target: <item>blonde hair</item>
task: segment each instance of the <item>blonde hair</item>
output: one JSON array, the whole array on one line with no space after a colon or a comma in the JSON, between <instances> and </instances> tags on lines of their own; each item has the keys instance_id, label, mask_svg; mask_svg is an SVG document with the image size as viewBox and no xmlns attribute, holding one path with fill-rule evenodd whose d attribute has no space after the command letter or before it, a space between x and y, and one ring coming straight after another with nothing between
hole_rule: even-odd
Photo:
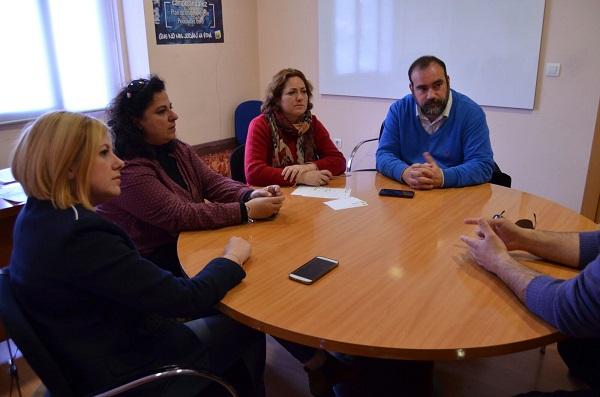
<instances>
[{"instance_id":1,"label":"blonde hair","mask_svg":"<svg viewBox=\"0 0 600 397\"><path fill-rule=\"evenodd\" d=\"M80 204L89 209L94 210L90 200L90 174L95 153L108 132L107 127L100 121L85 115L64 111L45 113L23 130L13 156L11 168L15 178L22 186L27 195L42 200L50 200L56 208L65 209L75 204Z\"/></svg>"}]
</instances>

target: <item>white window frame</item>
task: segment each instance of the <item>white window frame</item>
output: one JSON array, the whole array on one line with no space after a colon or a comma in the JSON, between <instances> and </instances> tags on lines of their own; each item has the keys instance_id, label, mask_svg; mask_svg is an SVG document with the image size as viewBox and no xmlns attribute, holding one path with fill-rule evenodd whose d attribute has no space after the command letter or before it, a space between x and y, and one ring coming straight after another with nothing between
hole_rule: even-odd
<instances>
[{"instance_id":1,"label":"white window frame","mask_svg":"<svg viewBox=\"0 0 600 397\"><path fill-rule=\"evenodd\" d=\"M107 68L109 91L114 97L123 84L125 75L125 66L121 40L118 0L96 0L100 12L99 19L104 33L110 37L105 41L105 47L98 50L104 52L105 57L109 59ZM18 123L31 120L49 111L65 109L60 86L60 81L51 26L51 16L47 0L37 0L42 22L42 29L46 38L45 45L48 56L48 64L51 86L51 94L54 99L54 106L44 109L33 109L21 112L6 112L0 109L0 125ZM79 109L76 111L86 113L90 112L103 111L107 104L88 109ZM27 60L17 59L11 59L10 54L6 54L2 62L27 62ZM26 93L2 93L6 95L26 95ZM82 89L85 89L85 82L82 82Z\"/></svg>"}]
</instances>

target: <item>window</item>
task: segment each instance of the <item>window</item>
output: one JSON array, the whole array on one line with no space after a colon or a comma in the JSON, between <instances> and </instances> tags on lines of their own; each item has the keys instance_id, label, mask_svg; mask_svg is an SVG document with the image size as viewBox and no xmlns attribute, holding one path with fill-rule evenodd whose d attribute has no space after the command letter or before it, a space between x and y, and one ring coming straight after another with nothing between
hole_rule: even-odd
<instances>
[{"instance_id":1,"label":"window","mask_svg":"<svg viewBox=\"0 0 600 397\"><path fill-rule=\"evenodd\" d=\"M122 80L121 57L118 48L118 26L116 22L114 1L102 0L21 0L2 3L3 20L0 26L0 51L2 58L0 65L0 74L3 78L2 91L0 98L0 123L32 118L49 110L64 109L75 111L87 111L105 108L118 89Z\"/></svg>"}]
</instances>

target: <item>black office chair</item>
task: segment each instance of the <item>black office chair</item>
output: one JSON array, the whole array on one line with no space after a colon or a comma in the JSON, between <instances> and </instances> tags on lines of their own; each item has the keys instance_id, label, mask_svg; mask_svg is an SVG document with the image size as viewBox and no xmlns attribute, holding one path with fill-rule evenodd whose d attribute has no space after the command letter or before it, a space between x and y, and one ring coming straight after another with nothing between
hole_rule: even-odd
<instances>
[{"instance_id":1,"label":"black office chair","mask_svg":"<svg viewBox=\"0 0 600 397\"><path fill-rule=\"evenodd\" d=\"M360 147L369 142L375 141L379 141L383 131L384 125L382 122L380 129L379 135L377 138L373 138L360 141L353 149L347 161L346 173L347 172L372 171L376 171L375 168L352 170L352 164Z\"/></svg>"},{"instance_id":2,"label":"black office chair","mask_svg":"<svg viewBox=\"0 0 600 397\"><path fill-rule=\"evenodd\" d=\"M14 341L31 367L39 377L47 389L46 396L70 397L75 395L67 381L62 371L39 339L37 334L22 311L10 286L10 277L9 268L0 269L0 317L7 331L8 336ZM208 380L221 386L232 396L236 397L237 394L233 387L220 378L207 372L172 366L158 368L152 373L140 376L124 384L92 394L97 397L109 397L136 390L153 382L162 381L167 378L184 376ZM14 361L15 357L11 352L9 360L9 369L12 376L15 380L20 391L18 372Z\"/></svg>"},{"instance_id":3,"label":"black office chair","mask_svg":"<svg viewBox=\"0 0 600 397\"><path fill-rule=\"evenodd\" d=\"M495 161L492 176L490 182L490 183L503 186L510 188L512 180L511 176L501 171L497 163Z\"/></svg>"},{"instance_id":4,"label":"black office chair","mask_svg":"<svg viewBox=\"0 0 600 397\"><path fill-rule=\"evenodd\" d=\"M230 156L230 164L231 178L236 181L246 183L245 172L244 168L245 152L245 144L242 144L233 150Z\"/></svg>"}]
</instances>

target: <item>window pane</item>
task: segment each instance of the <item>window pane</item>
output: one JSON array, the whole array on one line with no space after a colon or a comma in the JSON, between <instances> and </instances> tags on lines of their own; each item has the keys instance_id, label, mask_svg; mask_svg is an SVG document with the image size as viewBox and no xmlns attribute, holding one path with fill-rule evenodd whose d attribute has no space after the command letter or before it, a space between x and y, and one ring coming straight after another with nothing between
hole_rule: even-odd
<instances>
[{"instance_id":1,"label":"window pane","mask_svg":"<svg viewBox=\"0 0 600 397\"><path fill-rule=\"evenodd\" d=\"M67 109L76 111L105 108L113 94L108 89L113 86L108 71L111 67L107 58L107 40L114 36L105 31L101 23L100 18L103 14L98 6L98 0L50 0L49 4L59 77L62 89L63 105Z\"/></svg>"},{"instance_id":2,"label":"window pane","mask_svg":"<svg viewBox=\"0 0 600 397\"><path fill-rule=\"evenodd\" d=\"M0 65L0 74L3 78L2 96L0 94L0 114L13 113L19 113L49 109L56 106L53 99L51 78L49 73L48 56L43 28L44 24L39 11L37 0L3 1L2 8L2 15L5 16L0 24L0 52L3 56ZM24 25L23 21L30 21Z\"/></svg>"},{"instance_id":3,"label":"window pane","mask_svg":"<svg viewBox=\"0 0 600 397\"><path fill-rule=\"evenodd\" d=\"M335 25L334 32L336 45L335 62L335 69L338 74L346 74L356 72L357 55L356 46L356 1L340 0L335 0L334 5Z\"/></svg>"},{"instance_id":4,"label":"window pane","mask_svg":"<svg viewBox=\"0 0 600 397\"><path fill-rule=\"evenodd\" d=\"M377 66L378 40L377 31L379 24L378 17L381 16L378 2L374 1L368 2L363 0L360 5L358 28L359 32L359 43L358 68L361 73L372 72L377 70Z\"/></svg>"}]
</instances>

